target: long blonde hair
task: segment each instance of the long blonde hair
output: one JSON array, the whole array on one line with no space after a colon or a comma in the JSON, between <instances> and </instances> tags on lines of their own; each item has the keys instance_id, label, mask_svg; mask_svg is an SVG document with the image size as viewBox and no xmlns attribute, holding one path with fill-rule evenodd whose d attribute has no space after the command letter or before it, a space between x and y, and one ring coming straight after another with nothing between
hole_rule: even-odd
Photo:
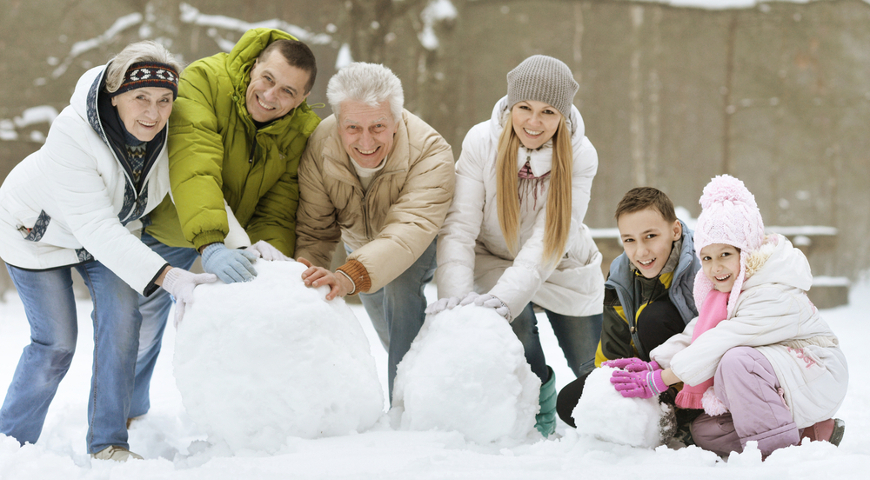
<instances>
[{"instance_id":1,"label":"long blonde hair","mask_svg":"<svg viewBox=\"0 0 870 480\"><path fill-rule=\"evenodd\" d=\"M567 125L563 114L553 138L553 157L548 194L543 256L544 263L557 262L562 255L567 243L570 228L572 204L572 177L573 155L570 130ZM499 139L496 163L496 174L498 217L500 227L508 248L512 255L516 255L518 251L520 207L518 184L517 154L521 143L514 130L510 113L508 113Z\"/></svg>"}]
</instances>

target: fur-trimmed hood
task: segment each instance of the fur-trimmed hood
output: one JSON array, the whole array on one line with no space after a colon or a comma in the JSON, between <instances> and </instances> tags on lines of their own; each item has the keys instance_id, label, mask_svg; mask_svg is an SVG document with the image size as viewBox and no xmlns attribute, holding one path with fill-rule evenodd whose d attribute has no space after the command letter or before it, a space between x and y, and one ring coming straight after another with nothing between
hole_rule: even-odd
<instances>
[{"instance_id":1,"label":"fur-trimmed hood","mask_svg":"<svg viewBox=\"0 0 870 480\"><path fill-rule=\"evenodd\" d=\"M746 279L743 286L743 292L759 284L776 283L795 287L807 291L811 288L813 279L810 267L805 255L786 238L779 234L771 234L766 236L764 242L760 248L750 254L746 266Z\"/></svg>"}]
</instances>

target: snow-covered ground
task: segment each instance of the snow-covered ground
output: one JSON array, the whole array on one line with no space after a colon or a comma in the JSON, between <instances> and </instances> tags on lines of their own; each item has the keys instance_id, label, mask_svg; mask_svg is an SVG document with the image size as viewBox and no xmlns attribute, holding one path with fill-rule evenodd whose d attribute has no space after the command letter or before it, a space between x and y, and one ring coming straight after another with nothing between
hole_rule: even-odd
<instances>
[{"instance_id":1,"label":"snow-covered ground","mask_svg":"<svg viewBox=\"0 0 870 480\"><path fill-rule=\"evenodd\" d=\"M345 436L316 439L292 439L274 455L251 451L233 454L207 446L205 435L187 416L171 370L176 331L167 329L163 350L152 381L152 411L131 426L130 447L147 460L124 463L92 461L85 452L86 406L91 364L92 333L89 302L79 303L79 342L76 357L51 406L40 442L20 448L12 438L0 437L0 480L60 479L260 479L440 479L447 478L538 479L584 478L607 479L707 479L787 478L791 480L829 478L866 478L870 457L865 446L870 445L870 375L860 355L870 337L870 319L860 302L870 297L870 281L852 286L851 305L823 311L823 315L838 335L852 367L849 393L838 415L846 421L846 435L839 448L821 442L777 451L762 463L758 451L748 451L725 462L713 454L694 447L674 451L663 447L653 450L614 445L583 437L560 422L555 437L509 448L472 444L459 433L446 431L403 431L391 429L386 416L369 430ZM29 331L20 301L13 290L0 305L0 395L6 390L23 346L28 342ZM541 335L547 357L556 374L559 388L573 379L545 317L541 316ZM386 385L386 355L361 305L353 309L369 339L382 385ZM434 299L435 291L431 286L426 293Z\"/></svg>"}]
</instances>

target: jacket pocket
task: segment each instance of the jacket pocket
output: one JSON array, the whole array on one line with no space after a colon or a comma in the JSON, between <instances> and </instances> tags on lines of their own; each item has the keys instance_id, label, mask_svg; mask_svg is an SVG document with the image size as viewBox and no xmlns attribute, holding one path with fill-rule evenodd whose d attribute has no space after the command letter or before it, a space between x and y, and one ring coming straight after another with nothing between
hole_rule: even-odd
<instances>
[{"instance_id":1,"label":"jacket pocket","mask_svg":"<svg viewBox=\"0 0 870 480\"><path fill-rule=\"evenodd\" d=\"M30 228L23 224L18 226L18 229L22 234L25 240L35 242L39 242L44 236L50 222L52 218L42 209Z\"/></svg>"}]
</instances>

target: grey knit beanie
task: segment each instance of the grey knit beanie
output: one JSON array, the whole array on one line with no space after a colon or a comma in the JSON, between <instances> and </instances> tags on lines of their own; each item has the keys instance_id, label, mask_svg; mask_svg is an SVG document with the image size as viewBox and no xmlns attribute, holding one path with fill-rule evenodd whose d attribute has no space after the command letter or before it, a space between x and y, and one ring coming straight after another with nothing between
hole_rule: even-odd
<instances>
[{"instance_id":1,"label":"grey knit beanie","mask_svg":"<svg viewBox=\"0 0 870 480\"><path fill-rule=\"evenodd\" d=\"M578 83L574 79L570 68L563 62L555 58L543 55L533 55L522 62L507 74L508 90L508 109L512 108L518 102L529 100L544 102L554 107L564 116L569 116L573 98L579 87Z\"/></svg>"}]
</instances>

